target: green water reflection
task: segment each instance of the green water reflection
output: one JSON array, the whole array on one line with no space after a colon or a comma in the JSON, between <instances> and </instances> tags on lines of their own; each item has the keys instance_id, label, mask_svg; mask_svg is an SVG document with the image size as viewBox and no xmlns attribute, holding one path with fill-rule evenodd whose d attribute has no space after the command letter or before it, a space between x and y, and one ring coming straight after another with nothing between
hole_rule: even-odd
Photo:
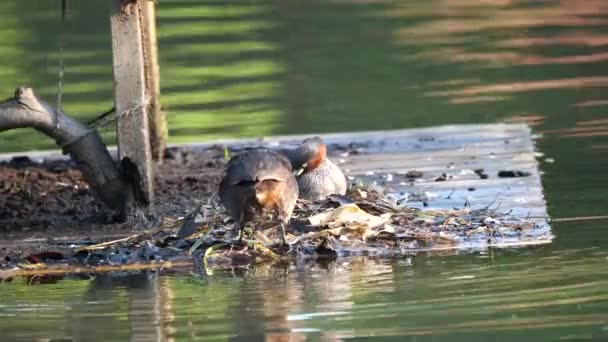
<instances>
[{"instance_id":1,"label":"green water reflection","mask_svg":"<svg viewBox=\"0 0 608 342\"><path fill-rule=\"evenodd\" d=\"M173 143L232 136L384 129L460 123L526 120L544 137L537 140L549 212L555 218L607 215L608 125L608 3L603 0L418 0L230 1L159 1L158 22L163 102L168 115ZM482 255L418 257L410 265L403 259L384 262L365 261L285 270L252 269L243 275L217 274L212 277L159 277L148 275L63 280L40 286L28 286L22 278L0 286L0 330L8 340L51 337L81 340L125 340L131 337L173 336L178 340L209 339L295 339L329 340L371 337L417 341L608 340L608 282L607 220L554 223L556 242L544 248ZM57 64L58 2L2 1L0 28L5 44L0 47L1 87L8 98L16 85L30 84L47 100L54 103ZM83 121L112 106L111 60L107 1L71 1L65 37L66 50L65 109ZM26 130L0 133L0 152L52 147L50 140ZM107 142L113 142L112 130L103 131Z\"/></svg>"},{"instance_id":2,"label":"green water reflection","mask_svg":"<svg viewBox=\"0 0 608 342\"><path fill-rule=\"evenodd\" d=\"M248 271L222 272L209 276L175 277L150 274L99 276L89 280L65 280L38 286L26 286L21 279L1 285L0 328L10 340L60 339L79 340L222 340L226 339L259 340L334 340L369 337L415 341L511 341L517 337L527 341L561 340L565 338L602 340L608 337L608 293L605 289L608 285L608 253L598 248L556 251L544 249L454 256L426 256L384 261L357 259L325 265L302 264L284 269L257 268Z\"/></svg>"}]
</instances>

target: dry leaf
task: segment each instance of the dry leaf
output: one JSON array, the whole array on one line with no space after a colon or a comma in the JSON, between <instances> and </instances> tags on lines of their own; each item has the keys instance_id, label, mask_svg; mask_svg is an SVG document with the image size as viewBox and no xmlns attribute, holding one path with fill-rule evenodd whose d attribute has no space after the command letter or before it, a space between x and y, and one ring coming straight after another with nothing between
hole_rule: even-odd
<instances>
[{"instance_id":1,"label":"dry leaf","mask_svg":"<svg viewBox=\"0 0 608 342\"><path fill-rule=\"evenodd\" d=\"M388 222L390 218L390 214L387 214L379 216L372 215L359 208L356 204L352 203L350 204L346 204L334 209L312 216L308 218L309 222L313 225L320 226L326 226L330 228L341 227L348 227L354 225L363 225L369 228L377 227Z\"/></svg>"}]
</instances>

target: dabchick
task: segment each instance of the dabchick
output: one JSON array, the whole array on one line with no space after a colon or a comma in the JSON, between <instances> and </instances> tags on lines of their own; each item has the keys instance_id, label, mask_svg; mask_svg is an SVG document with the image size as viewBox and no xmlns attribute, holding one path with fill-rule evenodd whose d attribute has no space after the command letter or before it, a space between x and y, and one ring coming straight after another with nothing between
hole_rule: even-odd
<instances>
[{"instance_id":1,"label":"dabchick","mask_svg":"<svg viewBox=\"0 0 608 342\"><path fill-rule=\"evenodd\" d=\"M283 151L290 161L294 170L297 170L297 181L299 189L299 197L308 200L321 200L332 194L344 195L347 190L347 180L340 168L327 158L327 147L320 137L316 136L314 137L305 139L296 149L288 151Z\"/></svg>"},{"instance_id":2,"label":"dabchick","mask_svg":"<svg viewBox=\"0 0 608 342\"><path fill-rule=\"evenodd\" d=\"M283 155L278 152L267 149L256 149L234 156L229 162L219 188L220 201L239 228L240 241L242 237L245 224L259 215L270 214L276 214L281 223L283 243L285 244L285 227L291 218L299 192L297 181L293 173L290 161Z\"/></svg>"}]
</instances>

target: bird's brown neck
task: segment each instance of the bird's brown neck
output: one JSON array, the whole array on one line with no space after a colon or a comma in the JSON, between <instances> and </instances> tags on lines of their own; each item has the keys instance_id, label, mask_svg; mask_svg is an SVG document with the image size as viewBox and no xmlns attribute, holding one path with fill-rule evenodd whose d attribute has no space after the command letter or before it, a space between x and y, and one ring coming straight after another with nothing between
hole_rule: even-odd
<instances>
[{"instance_id":1,"label":"bird's brown neck","mask_svg":"<svg viewBox=\"0 0 608 342\"><path fill-rule=\"evenodd\" d=\"M307 172L309 172L319 167L322 162L326 157L326 145L322 144L319 148L316 155L307 162L305 170Z\"/></svg>"}]
</instances>

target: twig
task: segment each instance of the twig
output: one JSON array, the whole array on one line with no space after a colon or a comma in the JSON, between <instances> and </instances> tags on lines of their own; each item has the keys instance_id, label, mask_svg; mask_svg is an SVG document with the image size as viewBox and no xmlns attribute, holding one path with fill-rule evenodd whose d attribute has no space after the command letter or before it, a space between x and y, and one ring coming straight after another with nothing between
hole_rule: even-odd
<instances>
[{"instance_id":1,"label":"twig","mask_svg":"<svg viewBox=\"0 0 608 342\"><path fill-rule=\"evenodd\" d=\"M601 216L584 216L578 217L558 218L550 220L553 222L569 222L574 221L593 220L604 220L608 219L608 215L603 215Z\"/></svg>"},{"instance_id":2,"label":"twig","mask_svg":"<svg viewBox=\"0 0 608 342\"><path fill-rule=\"evenodd\" d=\"M182 220L178 220L168 225L163 225L159 227L153 228L140 233L131 235L123 238L105 242L81 248L78 251L102 249L109 246L114 245L121 242L125 242L133 239L154 233L158 232L165 229L175 228L176 224Z\"/></svg>"},{"instance_id":3,"label":"twig","mask_svg":"<svg viewBox=\"0 0 608 342\"><path fill-rule=\"evenodd\" d=\"M0 279L13 277L16 276L41 275L53 275L85 273L92 273L118 271L133 270L139 270L165 268L178 267L188 267L193 265L193 261L189 260L187 261L183 261L155 263L139 263L116 266L107 265L94 267L80 267L82 266L75 267L67 265L65 268L40 269L36 270L18 269L4 270L0 270Z\"/></svg>"},{"instance_id":4,"label":"twig","mask_svg":"<svg viewBox=\"0 0 608 342\"><path fill-rule=\"evenodd\" d=\"M89 250L102 249L108 246L114 245L114 244L126 241L128 241L136 237L140 236L140 234L135 234L124 238L109 241L90 246L82 247L84 248L79 249L79 251Z\"/></svg>"},{"instance_id":5,"label":"twig","mask_svg":"<svg viewBox=\"0 0 608 342\"><path fill-rule=\"evenodd\" d=\"M103 119L115 112L115 107L112 107L112 108L104 112L92 119L87 123L88 126L92 128L96 128L103 125L103 123L100 123Z\"/></svg>"},{"instance_id":6,"label":"twig","mask_svg":"<svg viewBox=\"0 0 608 342\"><path fill-rule=\"evenodd\" d=\"M452 196L455 192L457 190L453 189L452 189L451 193L444 199L450 200Z\"/></svg>"}]
</instances>

